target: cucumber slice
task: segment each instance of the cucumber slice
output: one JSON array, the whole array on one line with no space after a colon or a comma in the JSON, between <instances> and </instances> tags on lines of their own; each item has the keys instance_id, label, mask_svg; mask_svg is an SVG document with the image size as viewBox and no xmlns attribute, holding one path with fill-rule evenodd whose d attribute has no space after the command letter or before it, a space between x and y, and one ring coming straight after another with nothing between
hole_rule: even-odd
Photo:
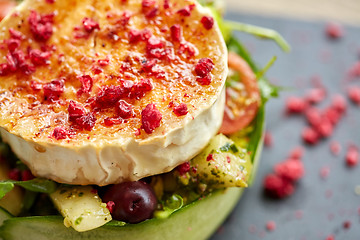
<instances>
[{"instance_id":1,"label":"cucumber slice","mask_svg":"<svg viewBox=\"0 0 360 240\"><path fill-rule=\"evenodd\" d=\"M59 216L37 217L25 217L11 218L5 221L0 228L0 236L5 240L26 240L30 239L43 240L61 240L84 239L93 240L104 239L109 240L140 239L144 240L177 239L197 239L205 239L209 237L223 221L236 204L243 191L243 188L229 188L225 190L219 190L204 198L186 206L173 214L168 219L153 219L137 224L128 224L124 226L115 226L111 223L97 229L81 233L77 232L71 228L66 228L63 223L63 218Z\"/></svg>"}]
</instances>

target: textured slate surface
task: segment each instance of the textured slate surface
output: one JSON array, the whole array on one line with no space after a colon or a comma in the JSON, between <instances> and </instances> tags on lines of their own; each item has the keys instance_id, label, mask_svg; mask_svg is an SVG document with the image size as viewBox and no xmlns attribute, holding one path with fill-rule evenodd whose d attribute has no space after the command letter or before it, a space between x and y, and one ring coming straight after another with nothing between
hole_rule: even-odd
<instances>
[{"instance_id":1,"label":"textured slate surface","mask_svg":"<svg viewBox=\"0 0 360 240\"><path fill-rule=\"evenodd\" d=\"M268 240L297 239L301 240L312 239L325 239L328 235L333 234L336 240L341 239L351 240L360 239L360 216L358 212L360 205L360 196L356 195L354 190L356 186L360 184L360 165L352 169L347 168L344 158L349 143L356 143L360 148L360 106L356 106L348 101L348 113L336 128L332 137L323 141L315 147L309 147L304 145L301 139L301 130L307 125L304 117L289 117L284 114L285 99L290 95L303 96L308 89L312 87L311 80L314 76L319 76L328 91L328 96L318 107L323 108L330 104L331 96L337 93L345 95L348 86L360 86L360 78L350 82L345 81L346 73L351 65L360 59L360 28L345 26L346 33L344 37L336 41L328 39L324 33L325 23L305 22L283 19L264 18L250 15L246 16L229 13L226 18L275 29L280 32L289 42L292 46L292 51L289 55L284 53L271 41L263 41L242 33L238 35L251 51L255 60L260 66L264 66L274 54L278 56L278 60L267 74L270 80L279 85L292 88L282 93L280 98L271 101L267 107L267 128L272 133L274 142L272 148L264 148L257 178L254 185L246 191L233 213L224 224L211 239L215 240L226 239L249 240L264 239ZM306 150L303 159L306 171L304 178L298 183L296 193L287 199L279 200L272 200L263 195L262 182L265 175L271 172L274 165L286 158L290 150L299 145L305 146ZM334 156L329 149L329 144L336 139L342 146L342 150L338 156ZM268 220L275 220L276 228L273 232L266 231L265 225ZM319 172L322 167L330 167L330 172L327 179L322 179ZM351 221L351 227L347 230L343 226L345 221Z\"/></svg>"}]
</instances>

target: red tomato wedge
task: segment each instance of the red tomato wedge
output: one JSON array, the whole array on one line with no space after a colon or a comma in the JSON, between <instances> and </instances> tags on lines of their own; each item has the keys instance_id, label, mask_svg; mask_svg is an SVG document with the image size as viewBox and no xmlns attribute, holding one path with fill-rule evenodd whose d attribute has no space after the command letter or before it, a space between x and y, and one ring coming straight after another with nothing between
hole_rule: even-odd
<instances>
[{"instance_id":1,"label":"red tomato wedge","mask_svg":"<svg viewBox=\"0 0 360 240\"><path fill-rule=\"evenodd\" d=\"M226 104L224 114L223 122L219 132L225 134L231 134L236 132L244 128L250 124L255 117L261 101L259 90L257 83L255 74L245 60L243 60L240 56L233 52L229 52L228 61L228 65L230 70L238 73L239 77L239 81L226 88Z\"/></svg>"},{"instance_id":2,"label":"red tomato wedge","mask_svg":"<svg viewBox=\"0 0 360 240\"><path fill-rule=\"evenodd\" d=\"M13 8L16 6L16 2L15 1L7 0L0 0L0 20L2 20L12 9Z\"/></svg>"}]
</instances>

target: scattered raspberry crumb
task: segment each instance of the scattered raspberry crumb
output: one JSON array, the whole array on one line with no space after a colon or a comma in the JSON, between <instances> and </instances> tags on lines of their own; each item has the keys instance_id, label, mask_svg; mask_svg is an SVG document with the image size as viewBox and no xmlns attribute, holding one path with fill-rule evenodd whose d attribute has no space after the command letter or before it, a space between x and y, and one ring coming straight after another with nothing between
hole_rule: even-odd
<instances>
[{"instance_id":1,"label":"scattered raspberry crumb","mask_svg":"<svg viewBox=\"0 0 360 240\"><path fill-rule=\"evenodd\" d=\"M273 174L268 174L265 178L263 183L265 191L269 196L277 198L284 198L289 196L293 194L295 189L293 183L277 175Z\"/></svg>"},{"instance_id":2,"label":"scattered raspberry crumb","mask_svg":"<svg viewBox=\"0 0 360 240\"><path fill-rule=\"evenodd\" d=\"M316 104L322 101L323 101L326 96L326 92L325 89L321 88L313 88L308 91L305 97L308 103L312 104Z\"/></svg>"},{"instance_id":3,"label":"scattered raspberry crumb","mask_svg":"<svg viewBox=\"0 0 360 240\"><path fill-rule=\"evenodd\" d=\"M335 95L332 99L332 105L331 105L333 109L334 109L340 113L345 113L347 108L347 104L345 99L342 95L339 94Z\"/></svg>"},{"instance_id":4,"label":"scattered raspberry crumb","mask_svg":"<svg viewBox=\"0 0 360 240\"><path fill-rule=\"evenodd\" d=\"M326 240L335 240L335 237L332 235L330 235L326 237Z\"/></svg>"},{"instance_id":5,"label":"scattered raspberry crumb","mask_svg":"<svg viewBox=\"0 0 360 240\"><path fill-rule=\"evenodd\" d=\"M326 25L326 33L328 37L334 39L338 39L344 36L344 30L343 26L338 23L332 22L331 22Z\"/></svg>"},{"instance_id":6,"label":"scattered raspberry crumb","mask_svg":"<svg viewBox=\"0 0 360 240\"><path fill-rule=\"evenodd\" d=\"M206 160L209 161L213 160L213 154L210 154L208 155Z\"/></svg>"},{"instance_id":7,"label":"scattered raspberry crumb","mask_svg":"<svg viewBox=\"0 0 360 240\"><path fill-rule=\"evenodd\" d=\"M331 151L334 155L338 155L339 154L341 150L341 146L339 142L336 141L332 141L330 144L330 149Z\"/></svg>"},{"instance_id":8,"label":"scattered raspberry crumb","mask_svg":"<svg viewBox=\"0 0 360 240\"><path fill-rule=\"evenodd\" d=\"M352 65L349 71L350 78L351 77L360 77L360 61L356 62L353 66Z\"/></svg>"},{"instance_id":9,"label":"scattered raspberry crumb","mask_svg":"<svg viewBox=\"0 0 360 240\"><path fill-rule=\"evenodd\" d=\"M275 165L274 170L275 173L279 176L288 180L292 182L296 181L303 177L304 173L304 167L302 161L297 160L293 159L288 159L284 161Z\"/></svg>"},{"instance_id":10,"label":"scattered raspberry crumb","mask_svg":"<svg viewBox=\"0 0 360 240\"><path fill-rule=\"evenodd\" d=\"M115 206L115 203L112 201L108 201L106 204L106 206L110 213L112 214Z\"/></svg>"},{"instance_id":11,"label":"scattered raspberry crumb","mask_svg":"<svg viewBox=\"0 0 360 240\"><path fill-rule=\"evenodd\" d=\"M301 159L304 153L304 148L300 146L295 147L293 150L292 149L289 155L289 158L294 159Z\"/></svg>"},{"instance_id":12,"label":"scattered raspberry crumb","mask_svg":"<svg viewBox=\"0 0 360 240\"><path fill-rule=\"evenodd\" d=\"M175 115L179 117L182 116L186 115L188 113L188 109L186 104L184 103L182 103L178 105L173 108L173 113L174 111Z\"/></svg>"},{"instance_id":13,"label":"scattered raspberry crumb","mask_svg":"<svg viewBox=\"0 0 360 240\"><path fill-rule=\"evenodd\" d=\"M156 108L155 104L148 104L142 111L141 115L142 119L142 126L146 133L151 134L154 130L160 126L162 115L158 109Z\"/></svg>"},{"instance_id":14,"label":"scattered raspberry crumb","mask_svg":"<svg viewBox=\"0 0 360 240\"><path fill-rule=\"evenodd\" d=\"M343 224L343 228L346 229L350 229L351 225L351 222L349 221L345 221Z\"/></svg>"},{"instance_id":15,"label":"scattered raspberry crumb","mask_svg":"<svg viewBox=\"0 0 360 240\"><path fill-rule=\"evenodd\" d=\"M360 87L355 86L348 88L348 96L350 100L354 103L358 105L360 105Z\"/></svg>"},{"instance_id":16,"label":"scattered raspberry crumb","mask_svg":"<svg viewBox=\"0 0 360 240\"><path fill-rule=\"evenodd\" d=\"M291 113L298 114L304 112L304 109L305 111L307 105L305 100L303 98L297 97L291 96L293 97L289 97L286 101L286 112L289 114L293 114Z\"/></svg>"},{"instance_id":17,"label":"scattered raspberry crumb","mask_svg":"<svg viewBox=\"0 0 360 240\"><path fill-rule=\"evenodd\" d=\"M264 145L268 147L271 147L273 144L273 139L272 134L268 131L265 132L264 141Z\"/></svg>"},{"instance_id":18,"label":"scattered raspberry crumb","mask_svg":"<svg viewBox=\"0 0 360 240\"><path fill-rule=\"evenodd\" d=\"M201 20L202 25L203 23L204 28L208 30L212 29L214 24L214 20L213 17L207 16L203 16Z\"/></svg>"},{"instance_id":19,"label":"scattered raspberry crumb","mask_svg":"<svg viewBox=\"0 0 360 240\"><path fill-rule=\"evenodd\" d=\"M95 30L100 30L100 28L99 23L92 19L91 18L85 17L82 21L83 26L86 32L90 33L94 31Z\"/></svg>"},{"instance_id":20,"label":"scattered raspberry crumb","mask_svg":"<svg viewBox=\"0 0 360 240\"><path fill-rule=\"evenodd\" d=\"M302 219L303 215L303 211L302 210L299 210L295 211L295 217L298 219Z\"/></svg>"},{"instance_id":21,"label":"scattered raspberry crumb","mask_svg":"<svg viewBox=\"0 0 360 240\"><path fill-rule=\"evenodd\" d=\"M353 146L350 146L348 149L348 150L345 157L346 164L350 167L354 167L358 164L359 160L359 152L357 148Z\"/></svg>"},{"instance_id":22,"label":"scattered raspberry crumb","mask_svg":"<svg viewBox=\"0 0 360 240\"><path fill-rule=\"evenodd\" d=\"M329 178L328 177L330 173L330 167L326 166L325 166L321 168L320 171L320 177L323 179Z\"/></svg>"},{"instance_id":23,"label":"scattered raspberry crumb","mask_svg":"<svg viewBox=\"0 0 360 240\"><path fill-rule=\"evenodd\" d=\"M311 145L314 145L318 143L320 137L317 131L310 127L306 127L302 132L302 137L305 142Z\"/></svg>"},{"instance_id":24,"label":"scattered raspberry crumb","mask_svg":"<svg viewBox=\"0 0 360 240\"><path fill-rule=\"evenodd\" d=\"M266 229L271 232L275 230L276 228L276 223L273 221L268 221L266 224Z\"/></svg>"},{"instance_id":25,"label":"scattered raspberry crumb","mask_svg":"<svg viewBox=\"0 0 360 240\"><path fill-rule=\"evenodd\" d=\"M55 127L55 129L53 131L52 136L57 140L66 139L69 134L67 130L65 128L61 127Z\"/></svg>"},{"instance_id":26,"label":"scattered raspberry crumb","mask_svg":"<svg viewBox=\"0 0 360 240\"><path fill-rule=\"evenodd\" d=\"M182 164L177 167L177 169L179 172L179 173L181 176L186 174L186 173L190 171L191 167L189 162L186 162Z\"/></svg>"}]
</instances>

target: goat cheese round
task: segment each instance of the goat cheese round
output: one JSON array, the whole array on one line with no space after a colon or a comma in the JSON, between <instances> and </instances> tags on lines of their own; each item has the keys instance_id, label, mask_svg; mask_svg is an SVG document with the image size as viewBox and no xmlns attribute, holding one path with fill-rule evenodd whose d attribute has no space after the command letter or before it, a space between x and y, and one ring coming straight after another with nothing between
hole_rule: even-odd
<instances>
[{"instance_id":1,"label":"goat cheese round","mask_svg":"<svg viewBox=\"0 0 360 240\"><path fill-rule=\"evenodd\" d=\"M0 40L3 44L0 53L0 131L3 139L36 176L48 178L63 183L84 185L89 184L104 185L136 180L149 176L166 172L193 157L202 150L217 132L222 122L224 106L224 85L227 74L227 50L220 31L210 12L194 1L156 0L64 0L60 1L26 0L0 23Z\"/></svg>"}]
</instances>

